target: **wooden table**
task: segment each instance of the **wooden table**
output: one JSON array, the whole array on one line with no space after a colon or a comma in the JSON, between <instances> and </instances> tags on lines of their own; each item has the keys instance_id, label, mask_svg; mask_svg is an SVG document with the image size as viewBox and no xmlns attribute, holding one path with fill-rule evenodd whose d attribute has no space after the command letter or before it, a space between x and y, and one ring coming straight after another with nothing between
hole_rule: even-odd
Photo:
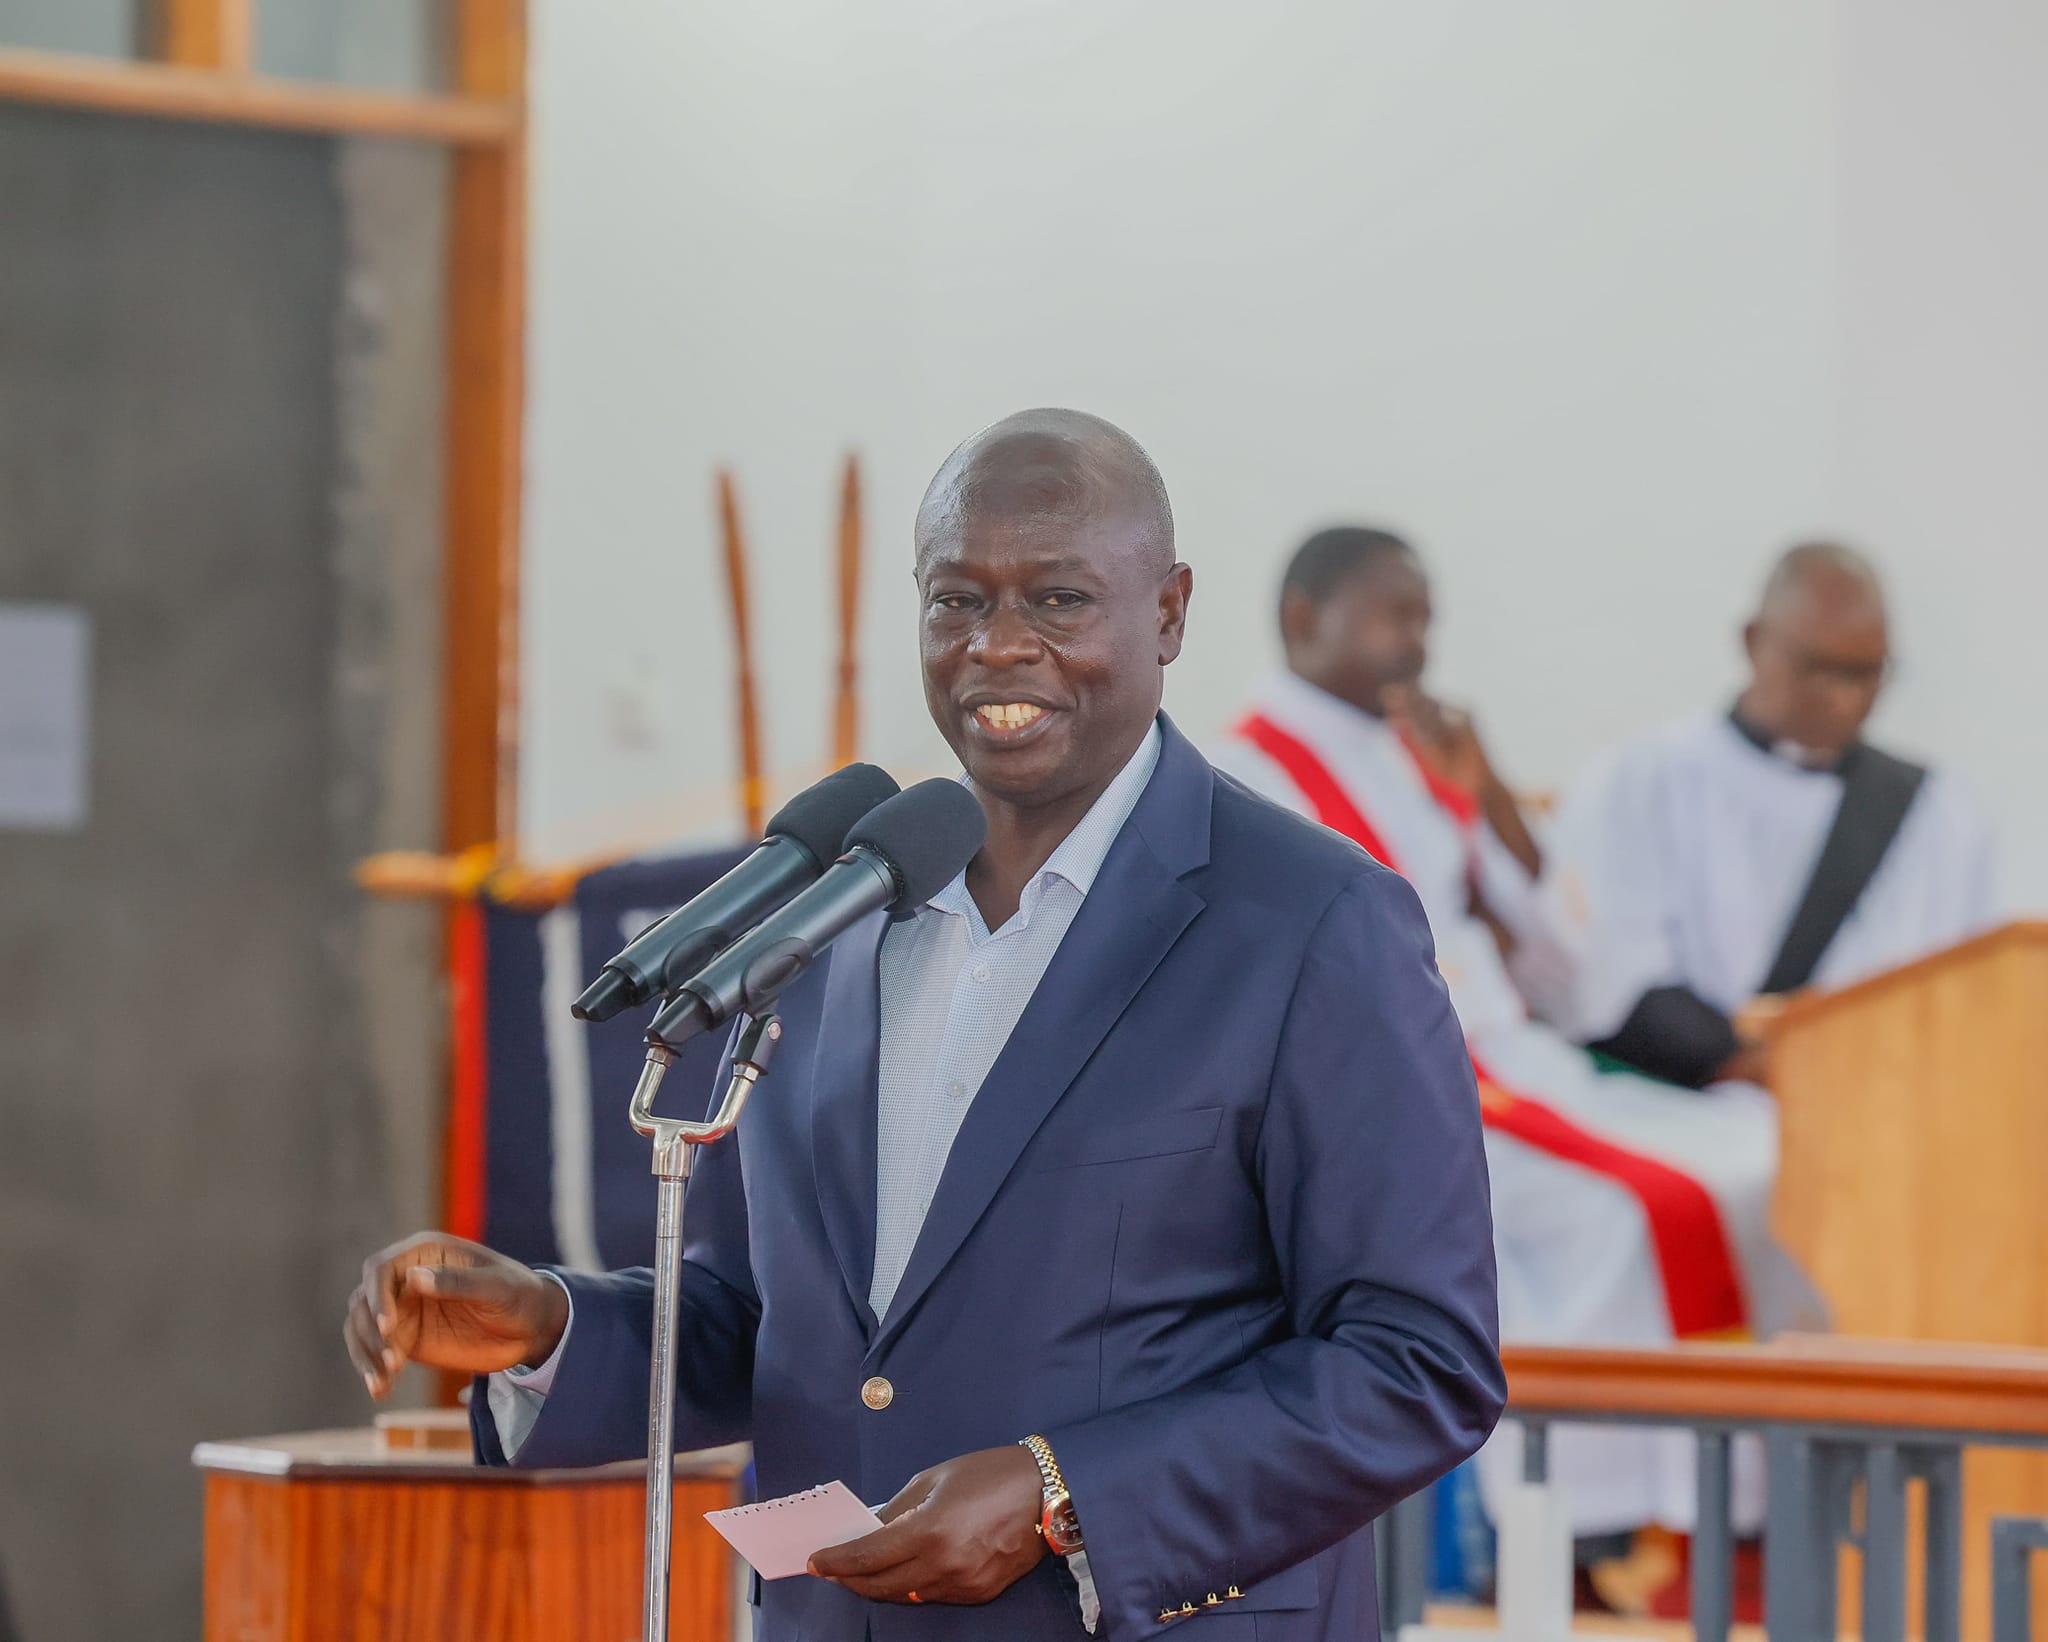
<instances>
[{"instance_id":1,"label":"wooden table","mask_svg":"<svg viewBox=\"0 0 2048 1642\"><path fill-rule=\"evenodd\" d=\"M475 1465L459 1410L385 1421L385 1427L200 1444L193 1459L205 1476L205 1642L446 1642L452 1638L490 1638L494 1642L622 1642L639 1636L646 1470L639 1462L575 1471L508 1471ZM728 1642L732 1635L736 1564L702 1514L735 1503L748 1451L731 1447L677 1458L671 1642Z\"/></svg>"}]
</instances>

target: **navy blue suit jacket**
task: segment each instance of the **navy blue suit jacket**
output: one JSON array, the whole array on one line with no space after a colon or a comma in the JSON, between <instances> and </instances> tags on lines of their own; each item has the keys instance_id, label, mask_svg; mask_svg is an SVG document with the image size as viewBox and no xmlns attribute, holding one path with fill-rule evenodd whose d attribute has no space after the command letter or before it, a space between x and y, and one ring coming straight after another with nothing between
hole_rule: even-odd
<instances>
[{"instance_id":1,"label":"navy blue suit jacket","mask_svg":"<svg viewBox=\"0 0 2048 1642\"><path fill-rule=\"evenodd\" d=\"M1193 1642L1354 1642L1378 1633L1370 1522L1479 1446L1503 1407L1488 1191L1474 1078L1417 899L1405 882L1349 843L1221 777L1168 722L1159 765L1020 1022L969 1109L885 1324L867 1306L876 1222L879 914L841 940L827 965L784 994L782 1047L736 1136L702 1156L688 1191L677 1410L685 1447L752 1440L764 1497L838 1478L875 1503L937 1461L1044 1432L1068 1479L1102 1600L1104 1642L1158 1634L1163 1610L1194 1602ZM551 1395L518 1457L521 1466L577 1466L644 1455L651 1278L645 1270L568 1278L576 1314ZM1070 1642L1085 1635L1065 1565L1049 1557L987 1608L872 1606L830 1583L800 1576L759 1587L766 1642ZM481 1394L475 1433L486 1460L503 1461ZM862 1383L879 1374L895 1386L886 1409L864 1406ZM1206 1606L1234 1583L1242 1599Z\"/></svg>"}]
</instances>

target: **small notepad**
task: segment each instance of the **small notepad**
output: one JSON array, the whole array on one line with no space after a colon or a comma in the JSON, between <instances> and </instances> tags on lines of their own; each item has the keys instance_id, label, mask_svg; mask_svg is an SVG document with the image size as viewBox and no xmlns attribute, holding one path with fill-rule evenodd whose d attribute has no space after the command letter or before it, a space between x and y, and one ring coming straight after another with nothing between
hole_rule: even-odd
<instances>
[{"instance_id":1,"label":"small notepad","mask_svg":"<svg viewBox=\"0 0 2048 1642\"><path fill-rule=\"evenodd\" d=\"M762 1579L778 1579L804 1573L812 1553L859 1538L881 1526L880 1519L843 1484L836 1481L777 1499L706 1513L705 1518L739 1553Z\"/></svg>"}]
</instances>

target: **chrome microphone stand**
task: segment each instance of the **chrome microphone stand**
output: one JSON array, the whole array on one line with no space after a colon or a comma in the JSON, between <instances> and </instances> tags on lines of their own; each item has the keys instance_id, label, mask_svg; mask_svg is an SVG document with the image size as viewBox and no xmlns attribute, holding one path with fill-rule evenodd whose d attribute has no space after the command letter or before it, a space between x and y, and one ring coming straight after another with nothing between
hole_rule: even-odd
<instances>
[{"instance_id":1,"label":"chrome microphone stand","mask_svg":"<svg viewBox=\"0 0 2048 1642\"><path fill-rule=\"evenodd\" d=\"M782 1027L773 1013L748 1018L731 1052L731 1077L718 1108L707 1121L694 1123L657 1117L652 1110L656 1092L675 1055L663 1045L652 1046L629 1109L633 1129L653 1140L653 1171L659 1180L649 1404L649 1438L644 1568L643 1642L668 1642L668 1615L671 1581L674 1433L673 1399L685 1190L697 1151L732 1132L754 1088L766 1070Z\"/></svg>"}]
</instances>

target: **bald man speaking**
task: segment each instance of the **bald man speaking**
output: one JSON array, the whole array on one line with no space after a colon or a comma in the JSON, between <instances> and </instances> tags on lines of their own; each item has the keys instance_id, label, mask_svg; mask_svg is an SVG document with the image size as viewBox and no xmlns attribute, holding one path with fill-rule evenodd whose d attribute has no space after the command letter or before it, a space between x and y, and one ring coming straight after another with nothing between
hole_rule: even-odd
<instances>
[{"instance_id":1,"label":"bald man speaking","mask_svg":"<svg viewBox=\"0 0 2048 1642\"><path fill-rule=\"evenodd\" d=\"M1571 1024L1598 1049L1667 1081L1697 1087L1725 1080L1765 1081L1764 1056L1737 1023L1751 999L1847 983L1949 945L1984 927L1993 917L1992 840L1980 807L1955 780L1880 751L1862 738L1891 665L1889 626L1881 586L1867 559L1840 543L1806 542L1781 557L1743 634L1751 678L1732 709L1682 722L1607 759L1566 798L1553 833L1549 873L1566 922L1578 924L1585 951L1575 974Z\"/></svg>"},{"instance_id":2,"label":"bald man speaking","mask_svg":"<svg viewBox=\"0 0 2048 1642\"><path fill-rule=\"evenodd\" d=\"M988 818L987 842L959 878L901 922L876 914L780 1000L785 1033L773 1077L732 1141L707 1149L691 1187L675 1412L686 1446L752 1440L764 1496L840 1479L880 1508L885 1527L813 1557L810 1574L756 1587L763 1642L1027 1642L1150 1637L1186 1623L1212 1642L1349 1642L1378 1635L1372 1520L1480 1446L1503 1407L1488 1192L1474 1079L1414 892L1360 849L1219 777L1160 710L1164 669L1180 655L1192 586L1157 469L1127 434L1076 411L1031 411L977 433L940 467L915 521L915 569L926 702ZM650 1275L543 1273L431 1233L372 1257L345 1323L350 1351L374 1394L409 1359L488 1375L472 1405L481 1456L521 1466L587 1465L645 1454Z\"/></svg>"}]
</instances>

